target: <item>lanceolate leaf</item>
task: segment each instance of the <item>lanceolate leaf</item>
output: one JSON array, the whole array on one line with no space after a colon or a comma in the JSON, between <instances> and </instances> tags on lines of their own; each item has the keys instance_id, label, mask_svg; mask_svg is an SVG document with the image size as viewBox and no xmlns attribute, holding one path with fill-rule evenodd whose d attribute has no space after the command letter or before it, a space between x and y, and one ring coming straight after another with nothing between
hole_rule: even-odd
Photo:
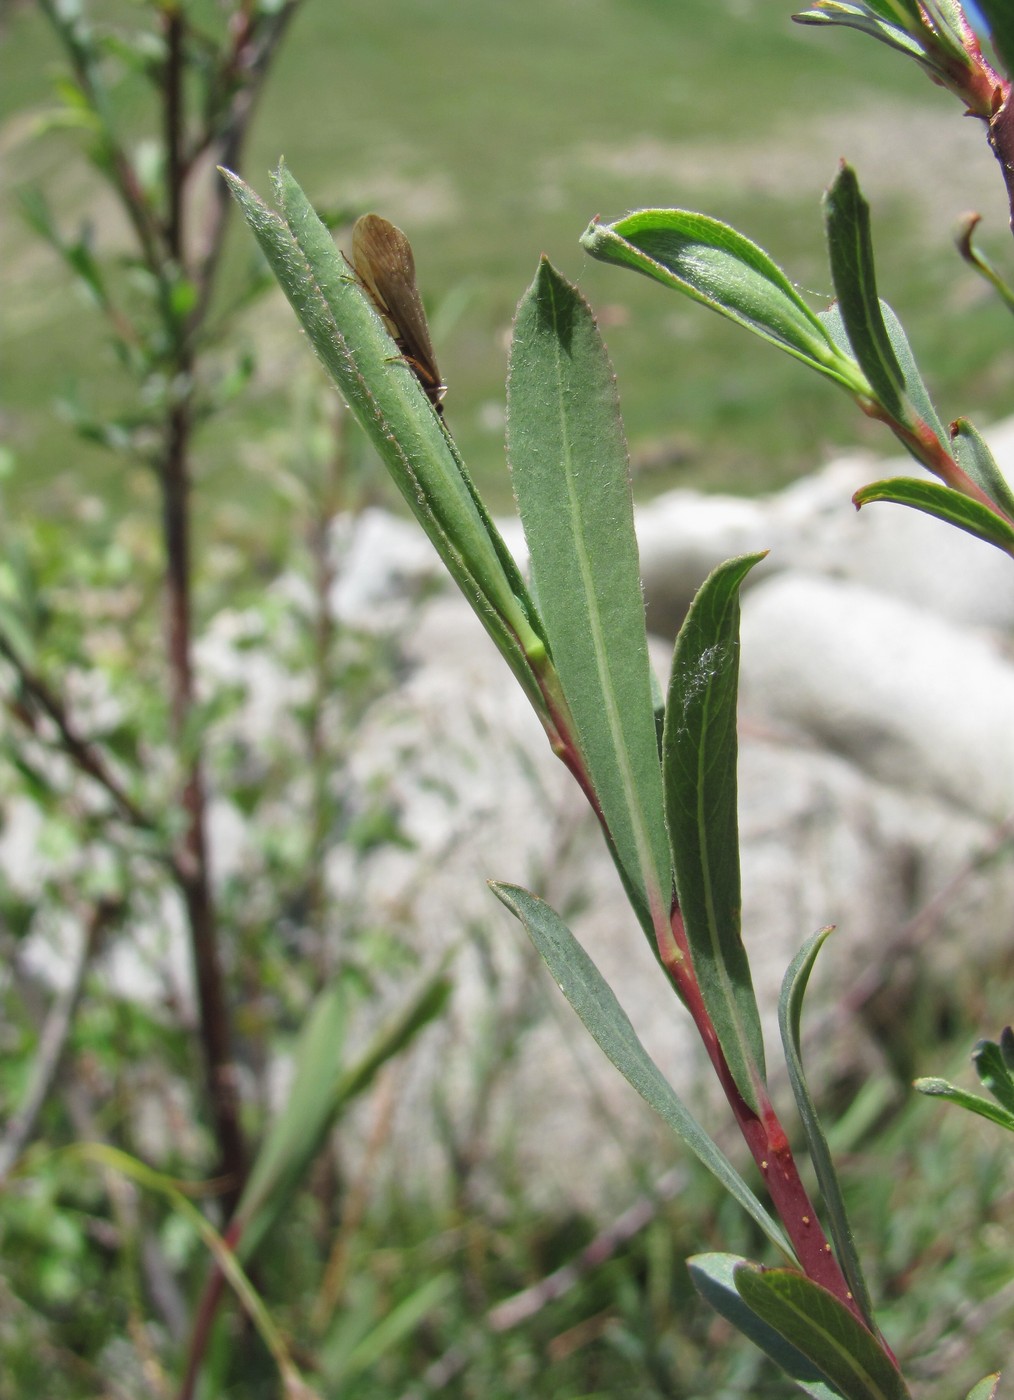
<instances>
[{"instance_id":1,"label":"lanceolate leaf","mask_svg":"<svg viewBox=\"0 0 1014 1400\"><path fill-rule=\"evenodd\" d=\"M973 212L963 216L956 243L961 256L993 287L1008 309L1014 311L1014 291L975 244L974 239L975 230L981 221L981 215Z\"/></svg>"},{"instance_id":2,"label":"lanceolate leaf","mask_svg":"<svg viewBox=\"0 0 1014 1400\"><path fill-rule=\"evenodd\" d=\"M317 998L300 1033L294 1053L293 1078L281 1110L268 1131L255 1160L237 1210L237 1257L248 1261L284 1209L321 1146L322 1141L350 1099L370 1083L381 1066L401 1051L427 1023L439 1014L449 995L451 985L442 967L422 984L401 1012L379 1031L373 1042L353 1058L347 1052L344 1035L347 1017L345 982L340 975Z\"/></svg>"},{"instance_id":3,"label":"lanceolate leaf","mask_svg":"<svg viewBox=\"0 0 1014 1400\"><path fill-rule=\"evenodd\" d=\"M714 1253L695 1256L688 1259L687 1264L693 1284L702 1297L722 1316L765 1353L806 1394L817 1400L840 1400L840 1393L825 1381L817 1367L747 1306L735 1287L734 1276L737 1267L751 1262L735 1255Z\"/></svg>"},{"instance_id":4,"label":"lanceolate leaf","mask_svg":"<svg viewBox=\"0 0 1014 1400\"><path fill-rule=\"evenodd\" d=\"M925 1077L914 1080L914 1086L918 1091L928 1096L940 1097L1010 1131L1014 1131L1014 1114L989 1100L960 1088L943 1079L935 1077Z\"/></svg>"},{"instance_id":5,"label":"lanceolate leaf","mask_svg":"<svg viewBox=\"0 0 1014 1400\"><path fill-rule=\"evenodd\" d=\"M1000 1373L994 1373L985 1377L973 1387L967 1396L965 1400L994 1400L998 1393L999 1384L1001 1377Z\"/></svg>"},{"instance_id":6,"label":"lanceolate leaf","mask_svg":"<svg viewBox=\"0 0 1014 1400\"><path fill-rule=\"evenodd\" d=\"M1001 471L986 442L968 420L960 418L951 425L951 441L955 457L971 479L985 491L1003 513L1014 520L1014 492Z\"/></svg>"},{"instance_id":7,"label":"lanceolate leaf","mask_svg":"<svg viewBox=\"0 0 1014 1400\"><path fill-rule=\"evenodd\" d=\"M1014 78L1014 10L1008 0L978 0L978 6L987 22L994 48L1008 78Z\"/></svg>"},{"instance_id":8,"label":"lanceolate leaf","mask_svg":"<svg viewBox=\"0 0 1014 1400\"><path fill-rule=\"evenodd\" d=\"M536 609L488 516L477 507L475 492L441 422L411 368L406 365L371 302L366 297L298 185L282 165L274 179L283 217L270 210L243 181L228 172L222 172L315 350L342 393L446 565L511 666L539 714L545 715L545 703L528 658L544 651Z\"/></svg>"},{"instance_id":9,"label":"lanceolate leaf","mask_svg":"<svg viewBox=\"0 0 1014 1400\"><path fill-rule=\"evenodd\" d=\"M983 504L941 483L908 478L894 478L869 484L855 493L852 499L858 508L875 501L887 501L910 506L953 525L1014 556L1014 527Z\"/></svg>"},{"instance_id":10,"label":"lanceolate leaf","mask_svg":"<svg viewBox=\"0 0 1014 1400\"><path fill-rule=\"evenodd\" d=\"M729 561L715 570L700 588L677 638L668 694L663 745L663 770L666 818L671 842L678 897L701 993L740 1093L752 1108L758 1107L757 1088L765 1079L761 1026L740 927L741 900L737 800L737 693L739 666L739 589L749 570L764 556L759 554Z\"/></svg>"},{"instance_id":11,"label":"lanceolate leaf","mask_svg":"<svg viewBox=\"0 0 1014 1400\"><path fill-rule=\"evenodd\" d=\"M847 0L816 0L811 7L792 16L796 22L808 25L839 25L857 29L916 59L922 59L922 47L899 25L878 17L879 12L887 7L845 2Z\"/></svg>"},{"instance_id":12,"label":"lanceolate leaf","mask_svg":"<svg viewBox=\"0 0 1014 1400\"><path fill-rule=\"evenodd\" d=\"M1006 1064L1000 1045L988 1040L983 1040L976 1045L972 1057L974 1066L981 1083L1005 1109L1014 1114L1014 1076Z\"/></svg>"},{"instance_id":13,"label":"lanceolate leaf","mask_svg":"<svg viewBox=\"0 0 1014 1400\"><path fill-rule=\"evenodd\" d=\"M826 229L833 283L852 352L882 405L896 420L908 422L911 414L905 402L903 375L890 341L877 294L868 204L861 194L854 171L843 162L836 178L824 198Z\"/></svg>"},{"instance_id":14,"label":"lanceolate leaf","mask_svg":"<svg viewBox=\"0 0 1014 1400\"><path fill-rule=\"evenodd\" d=\"M566 998L612 1063L644 1099L678 1135L748 1213L780 1251L791 1258L792 1251L781 1230L732 1165L692 1115L645 1050L613 992L583 948L553 909L528 891L514 885L491 883L491 890L519 918Z\"/></svg>"},{"instance_id":15,"label":"lanceolate leaf","mask_svg":"<svg viewBox=\"0 0 1014 1400\"><path fill-rule=\"evenodd\" d=\"M869 386L854 360L837 346L778 266L762 249L727 225L704 215L681 210L642 209L608 226L594 220L581 239L582 246L596 258L633 269L691 297L773 343L855 393L869 397Z\"/></svg>"},{"instance_id":16,"label":"lanceolate leaf","mask_svg":"<svg viewBox=\"0 0 1014 1400\"><path fill-rule=\"evenodd\" d=\"M507 448L513 483L530 552L533 580L553 660L577 733L578 741L621 868L652 914L654 928L669 928L672 882L665 827L642 594L626 449L612 369L589 307L574 289L543 259L532 287L520 303L515 323L508 386Z\"/></svg>"},{"instance_id":17,"label":"lanceolate leaf","mask_svg":"<svg viewBox=\"0 0 1014 1400\"><path fill-rule=\"evenodd\" d=\"M903 375L905 396L923 423L946 451L950 451L948 436L932 402L920 374L903 328L889 305L881 301L880 309L895 357ZM820 319L829 335L845 350L849 345L848 337L839 308L836 304L820 314ZM905 441L906 450L912 451L911 445Z\"/></svg>"},{"instance_id":18,"label":"lanceolate leaf","mask_svg":"<svg viewBox=\"0 0 1014 1400\"><path fill-rule=\"evenodd\" d=\"M818 1367L820 1374L848 1400L902 1400L910 1395L904 1381L882 1346L852 1313L828 1291L793 1269L762 1269L746 1263L735 1270L734 1280L737 1290L750 1308Z\"/></svg>"},{"instance_id":19,"label":"lanceolate leaf","mask_svg":"<svg viewBox=\"0 0 1014 1400\"><path fill-rule=\"evenodd\" d=\"M810 974L817 955L832 930L826 927L811 937L787 969L783 982L779 1004L779 1025L790 1080L828 1217L828 1223L838 1259L855 1300L868 1324L873 1327L872 1304L862 1271L832 1156L806 1082L802 1061L800 1026L802 1005Z\"/></svg>"}]
</instances>

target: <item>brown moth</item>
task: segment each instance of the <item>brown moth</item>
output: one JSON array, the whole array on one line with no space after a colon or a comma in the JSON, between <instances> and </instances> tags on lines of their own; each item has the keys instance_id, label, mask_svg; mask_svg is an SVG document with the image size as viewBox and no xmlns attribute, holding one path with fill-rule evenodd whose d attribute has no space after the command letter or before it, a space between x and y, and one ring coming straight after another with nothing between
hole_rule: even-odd
<instances>
[{"instance_id":1,"label":"brown moth","mask_svg":"<svg viewBox=\"0 0 1014 1400\"><path fill-rule=\"evenodd\" d=\"M358 219L352 231L352 267L360 283L373 302L405 360L412 369L437 412L443 414L442 403L446 390L437 367L426 318L416 282L414 258L409 240L401 230L378 214L368 213Z\"/></svg>"}]
</instances>

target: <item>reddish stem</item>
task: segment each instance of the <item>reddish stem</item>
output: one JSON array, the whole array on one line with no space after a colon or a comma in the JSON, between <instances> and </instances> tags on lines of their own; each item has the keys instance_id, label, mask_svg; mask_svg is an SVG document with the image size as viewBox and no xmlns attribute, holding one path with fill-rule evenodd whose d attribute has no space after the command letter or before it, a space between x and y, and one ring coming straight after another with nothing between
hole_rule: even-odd
<instances>
[{"instance_id":1,"label":"reddish stem","mask_svg":"<svg viewBox=\"0 0 1014 1400\"><path fill-rule=\"evenodd\" d=\"M736 1084L704 1002L694 969L681 912L674 902L669 926L656 934L659 957L674 986L692 1016L742 1134L764 1178L771 1199L806 1275L845 1304L860 1321L866 1325L798 1172L788 1138L762 1086L759 1092L759 1114L749 1107ZM588 798L609 841L609 833L581 755L570 734L569 716L546 677L538 676L549 714L545 726L554 750L570 770Z\"/></svg>"},{"instance_id":2,"label":"reddish stem","mask_svg":"<svg viewBox=\"0 0 1014 1400\"><path fill-rule=\"evenodd\" d=\"M845 1303L859 1320L863 1320L801 1179L785 1132L766 1094L761 1095L759 1114L748 1106L735 1082L702 997L690 957L681 911L674 905L672 918L674 938L682 954L677 962L663 954L661 959L691 1014L743 1136L763 1176L772 1201L807 1276Z\"/></svg>"}]
</instances>

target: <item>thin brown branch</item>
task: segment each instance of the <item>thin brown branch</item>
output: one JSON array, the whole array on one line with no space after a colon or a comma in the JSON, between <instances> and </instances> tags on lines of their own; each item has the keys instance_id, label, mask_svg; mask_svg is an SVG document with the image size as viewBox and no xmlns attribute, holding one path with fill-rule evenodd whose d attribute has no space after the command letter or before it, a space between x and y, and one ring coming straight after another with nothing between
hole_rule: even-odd
<instances>
[{"instance_id":1,"label":"thin brown branch","mask_svg":"<svg viewBox=\"0 0 1014 1400\"><path fill-rule=\"evenodd\" d=\"M257 103L273 58L290 22L301 4L301 0L287 0L276 14L238 18L230 60L219 81L234 87L224 118L216 131L209 131L194 153L195 157L205 150L213 150L212 170L219 165L237 172L241 167L243 150ZM203 323L211 301L218 265L224 245L225 228L234 203L225 182L215 175L210 210L190 271L197 291L196 301L190 320L191 332Z\"/></svg>"},{"instance_id":2,"label":"thin brown branch","mask_svg":"<svg viewBox=\"0 0 1014 1400\"><path fill-rule=\"evenodd\" d=\"M0 1146L0 1186L30 1141L42 1109L56 1080L64 1055L87 972L105 931L122 911L120 900L102 899L92 907L66 987L57 996L42 1027L29 1081L19 1106L8 1122Z\"/></svg>"},{"instance_id":3,"label":"thin brown branch","mask_svg":"<svg viewBox=\"0 0 1014 1400\"><path fill-rule=\"evenodd\" d=\"M157 823L130 798L96 745L79 734L64 705L42 678L24 664L7 639L0 633L0 653L14 669L20 691L19 714L25 724L34 731L35 711L41 712L50 720L56 729L61 749L78 770L91 778L103 788L113 801L119 815L133 827L146 832L158 831Z\"/></svg>"}]
</instances>

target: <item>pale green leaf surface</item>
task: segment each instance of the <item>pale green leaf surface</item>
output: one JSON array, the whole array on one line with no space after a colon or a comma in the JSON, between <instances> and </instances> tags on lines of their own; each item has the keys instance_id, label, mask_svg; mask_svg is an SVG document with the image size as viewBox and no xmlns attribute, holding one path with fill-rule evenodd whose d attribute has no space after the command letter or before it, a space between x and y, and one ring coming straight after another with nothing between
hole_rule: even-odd
<instances>
[{"instance_id":1,"label":"pale green leaf surface","mask_svg":"<svg viewBox=\"0 0 1014 1400\"><path fill-rule=\"evenodd\" d=\"M672 882L665 826L644 613L626 448L612 369L589 307L575 290L543 259L533 285L517 307L508 386L507 448L512 480L529 549L533 579L551 653L574 724L580 748L619 861L629 883L642 892L656 928L669 923Z\"/></svg>"},{"instance_id":2,"label":"pale green leaf surface","mask_svg":"<svg viewBox=\"0 0 1014 1400\"><path fill-rule=\"evenodd\" d=\"M854 392L868 393L869 388L853 359L836 345L781 270L761 248L727 225L701 214L680 210L641 210L609 225L593 221L581 239L582 246L594 258L628 267L685 294L766 339Z\"/></svg>"},{"instance_id":3,"label":"pale green leaf surface","mask_svg":"<svg viewBox=\"0 0 1014 1400\"><path fill-rule=\"evenodd\" d=\"M763 1270L747 1263L734 1271L734 1284L747 1305L817 1366L822 1375L847 1400L903 1400L910 1395L903 1378L874 1336L832 1294L796 1270L780 1269Z\"/></svg>"},{"instance_id":4,"label":"pale green leaf surface","mask_svg":"<svg viewBox=\"0 0 1014 1400\"><path fill-rule=\"evenodd\" d=\"M966 1400L996 1400L1002 1375L998 1372L986 1376L969 1391Z\"/></svg>"},{"instance_id":5,"label":"pale green leaf surface","mask_svg":"<svg viewBox=\"0 0 1014 1400\"><path fill-rule=\"evenodd\" d=\"M719 1252L690 1257L687 1262L692 1281L699 1294L723 1317L767 1355L803 1392L817 1400L841 1400L840 1392L828 1384L814 1364L747 1306L736 1289L734 1275L735 1267L751 1262L739 1256Z\"/></svg>"},{"instance_id":6,"label":"pale green leaf surface","mask_svg":"<svg viewBox=\"0 0 1014 1400\"><path fill-rule=\"evenodd\" d=\"M864 1278L833 1159L806 1081L802 1060L801 1035L801 1011L807 985L816 957L832 929L826 927L813 935L792 961L784 976L779 1003L779 1025L790 1082L807 1139L807 1143L827 1212L829 1228L838 1260L854 1298L869 1325L873 1326L872 1301Z\"/></svg>"},{"instance_id":7,"label":"pale green leaf surface","mask_svg":"<svg viewBox=\"0 0 1014 1400\"><path fill-rule=\"evenodd\" d=\"M763 1039L747 956L742 942L740 922L741 899L737 799L737 697L739 666L739 589L748 572L764 555L759 554L729 561L715 569L699 590L677 638L669 685L663 741L663 774L666 818L671 842L678 898L702 996L739 1091L754 1110L758 1105L757 1089L765 1077Z\"/></svg>"},{"instance_id":8,"label":"pale green leaf surface","mask_svg":"<svg viewBox=\"0 0 1014 1400\"><path fill-rule=\"evenodd\" d=\"M792 1258L792 1251L781 1230L754 1193L683 1103L645 1050L611 988L561 918L545 902L518 886L491 882L491 889L521 922L569 1003L612 1063L642 1097L679 1136L784 1254Z\"/></svg>"},{"instance_id":9,"label":"pale green leaf surface","mask_svg":"<svg viewBox=\"0 0 1014 1400\"><path fill-rule=\"evenodd\" d=\"M911 478L892 478L865 486L854 494L853 500L858 508L874 502L885 501L912 507L952 525L1014 556L1014 527L980 502L938 482Z\"/></svg>"}]
</instances>

